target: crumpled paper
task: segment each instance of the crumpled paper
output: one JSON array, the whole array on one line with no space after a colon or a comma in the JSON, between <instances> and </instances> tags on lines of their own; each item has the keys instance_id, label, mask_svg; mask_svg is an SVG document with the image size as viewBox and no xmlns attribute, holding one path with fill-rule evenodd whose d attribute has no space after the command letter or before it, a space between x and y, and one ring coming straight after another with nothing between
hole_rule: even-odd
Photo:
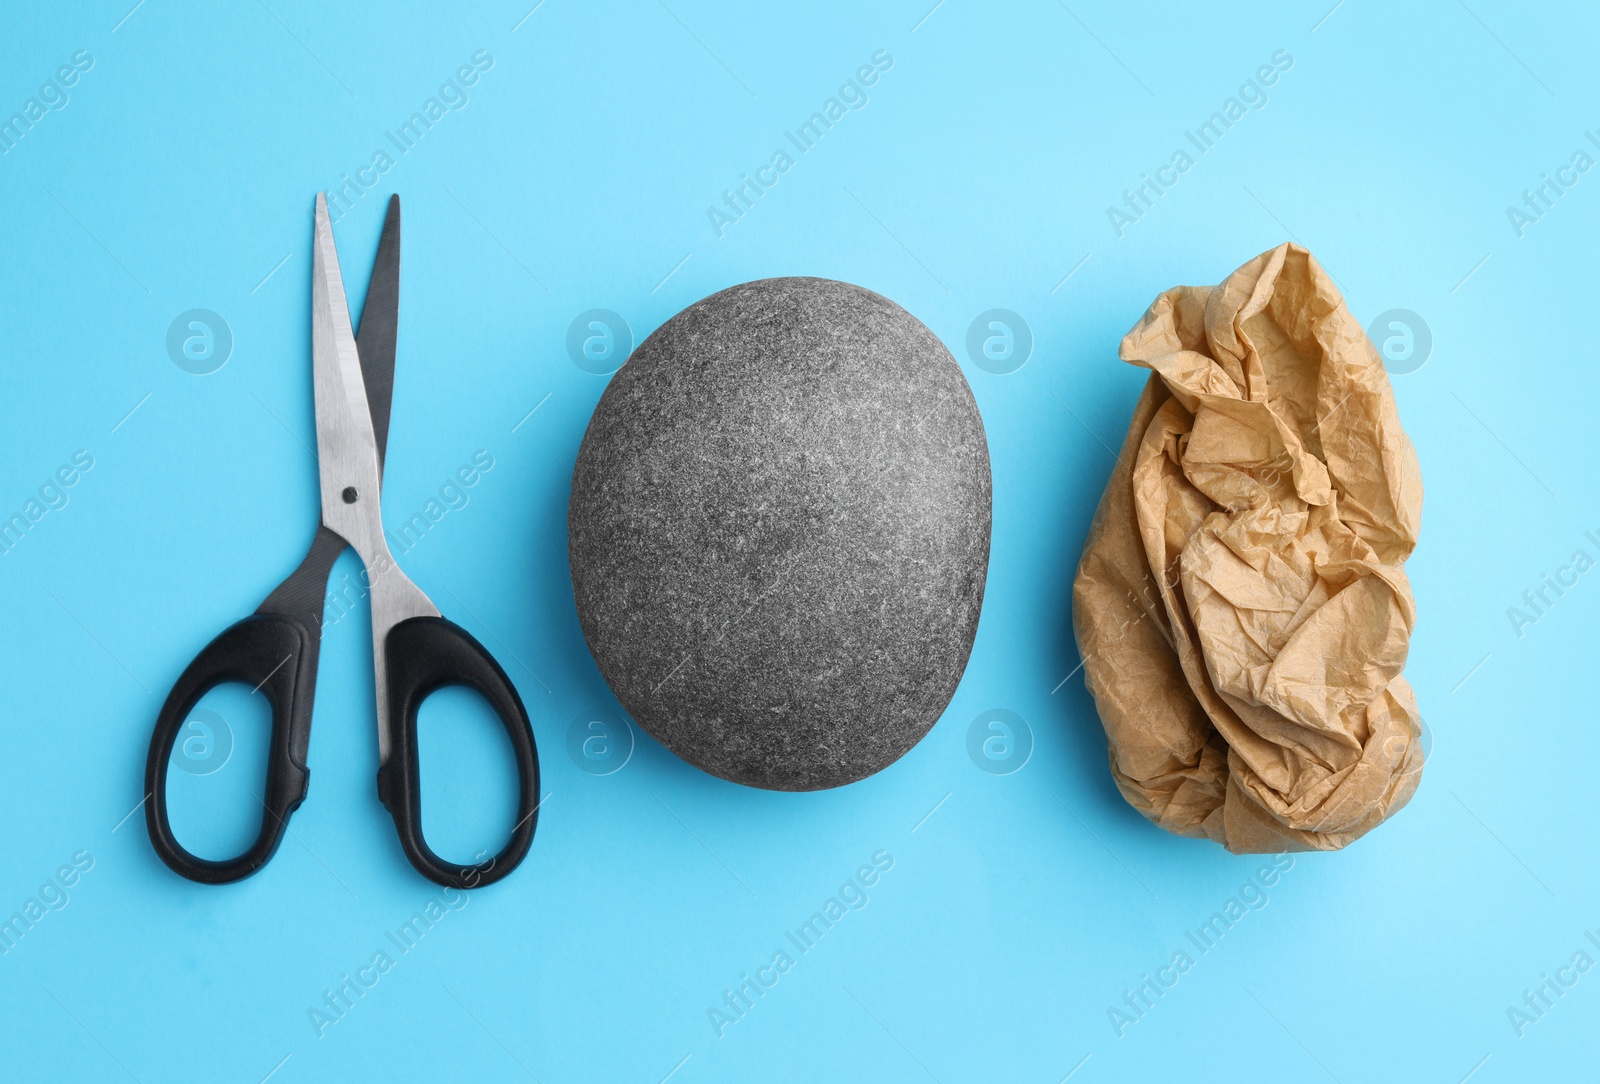
<instances>
[{"instance_id":1,"label":"crumpled paper","mask_svg":"<svg viewBox=\"0 0 1600 1084\"><path fill-rule=\"evenodd\" d=\"M1218 287L1178 287L1163 293L1121 343L1121 359L1152 370L1092 525L1074 585L1074 626L1085 674L1108 737L1110 765L1117 787L1136 809L1169 832L1213 839L1236 853L1339 849L1404 807L1419 783L1422 766L1421 717L1402 673L1416 611L1403 564L1417 541L1422 500L1420 471L1379 356L1321 265L1299 245L1284 244L1249 261Z\"/></svg>"}]
</instances>

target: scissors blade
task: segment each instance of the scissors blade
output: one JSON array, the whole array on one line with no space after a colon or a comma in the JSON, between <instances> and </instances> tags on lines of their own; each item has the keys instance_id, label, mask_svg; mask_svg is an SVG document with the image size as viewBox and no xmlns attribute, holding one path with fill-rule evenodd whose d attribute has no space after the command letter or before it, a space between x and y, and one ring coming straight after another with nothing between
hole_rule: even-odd
<instances>
[{"instance_id":1,"label":"scissors blade","mask_svg":"<svg viewBox=\"0 0 1600 1084\"><path fill-rule=\"evenodd\" d=\"M312 336L315 406L323 523L355 547L365 560L383 543L380 510L381 487L376 440L363 374L349 314L324 194L317 194L313 272Z\"/></svg>"},{"instance_id":2,"label":"scissors blade","mask_svg":"<svg viewBox=\"0 0 1600 1084\"><path fill-rule=\"evenodd\" d=\"M366 388L366 396L373 426L380 476L384 463L393 387L397 331L400 260L400 199L396 193L389 202L356 338L356 343Z\"/></svg>"}]
</instances>

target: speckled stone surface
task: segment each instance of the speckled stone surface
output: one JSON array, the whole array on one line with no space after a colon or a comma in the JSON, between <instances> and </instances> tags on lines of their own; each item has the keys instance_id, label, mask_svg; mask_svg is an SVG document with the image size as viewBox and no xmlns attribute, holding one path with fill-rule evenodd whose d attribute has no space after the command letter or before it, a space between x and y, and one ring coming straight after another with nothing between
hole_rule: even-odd
<instances>
[{"instance_id":1,"label":"speckled stone surface","mask_svg":"<svg viewBox=\"0 0 1600 1084\"><path fill-rule=\"evenodd\" d=\"M936 335L898 305L861 287L822 278L780 278L746 283L710 296L672 317L638 347L601 396L578 454L569 509L569 557L580 624L602 674L632 717L686 761L727 780L776 790L816 790L860 780L897 760L929 730L953 695L971 650L983 598L991 528L991 480L983 425L962 372Z\"/></svg>"}]
</instances>

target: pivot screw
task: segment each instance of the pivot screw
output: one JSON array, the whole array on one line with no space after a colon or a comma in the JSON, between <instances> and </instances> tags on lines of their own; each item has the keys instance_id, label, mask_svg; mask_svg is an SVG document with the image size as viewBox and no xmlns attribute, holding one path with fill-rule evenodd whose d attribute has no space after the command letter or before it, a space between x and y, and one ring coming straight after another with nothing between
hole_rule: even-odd
<instances>
[{"instance_id":1,"label":"pivot screw","mask_svg":"<svg viewBox=\"0 0 1600 1084\"><path fill-rule=\"evenodd\" d=\"M342 492L342 497L345 503L350 504L355 504L359 496L355 487L346 487Z\"/></svg>"}]
</instances>

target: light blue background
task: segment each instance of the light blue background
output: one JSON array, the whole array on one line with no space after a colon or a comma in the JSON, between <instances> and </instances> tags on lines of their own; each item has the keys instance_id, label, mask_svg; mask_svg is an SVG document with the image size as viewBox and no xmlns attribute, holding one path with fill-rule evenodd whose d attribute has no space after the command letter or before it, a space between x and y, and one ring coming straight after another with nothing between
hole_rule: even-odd
<instances>
[{"instance_id":1,"label":"light blue background","mask_svg":"<svg viewBox=\"0 0 1600 1084\"><path fill-rule=\"evenodd\" d=\"M1587 174L1519 238L1505 212L1600 126L1597 19L1580 5L1307 3L1203 6L901 0L872 6L628 2L352 5L95 0L9 7L0 44L0 116L16 109L79 48L96 60L67 103L0 159L5 228L0 513L9 517L79 448L96 465L0 564L5 704L0 783L0 918L21 907L75 851L94 857L69 899L0 958L5 1077L23 1080L677 1080L1284 1080L1503 1081L1592 1076L1600 971L1585 977L1519 1038L1506 1012L1600 930L1594 687L1600 572L1591 572L1519 638L1505 612L1600 530L1593 425L1600 173ZM688 303L739 281L790 273L841 277L889 295L927 323L961 360L986 422L994 470L994 537L985 611L969 669L943 720L901 761L869 781L820 795L758 793L694 771L645 737L621 771L591 776L566 753L569 724L616 708L581 640L565 561L565 508L578 440L605 382L566 356L567 324L588 308L620 312L638 340ZM1393 383L1427 483L1423 541L1409 567L1420 613L1408 669L1433 737L1432 757L1411 806L1344 853L1299 857L1249 916L1119 1039L1106 1013L1247 881L1261 862L1160 832L1128 808L1109 781L1102 732L1079 675L1069 621L1070 577L1144 374L1116 360L1117 341L1164 287L1213 281L1286 238L1306 244L1336 277L1363 323L1393 307L1420 313L1435 336L1431 360ZM302 553L317 515L308 339L310 208L480 48L494 67L336 228L357 306L390 190L405 199L404 299L384 505L391 526L418 510L480 448L496 465L402 562L410 576L504 661L528 705L544 761L546 807L525 867L451 913L319 1039L307 1012L437 892L405 863L377 795L366 609L328 628L310 754L313 788L276 860L253 880L218 889L181 881L156 860L137 814L149 727L172 680L208 638L256 605ZM508 792L491 727L461 696L428 705L429 831L458 853L496 843ZM174 786L180 833L218 854L243 835L262 738L258 708L226 692L213 699L239 740L223 770ZM720 239L705 212L880 48L895 58L870 95ZM879 848L895 859L870 896L719 1039L706 1014ZM1295 64L1254 110L1119 239L1105 213L1280 48ZM967 325L992 307L1020 312L1036 341L1023 369L997 377L966 357ZM220 372L194 377L167 357L168 323L193 307L222 314L236 343ZM999 707L1027 720L1035 748L1019 772L988 775L967 755L968 724Z\"/></svg>"}]
</instances>

